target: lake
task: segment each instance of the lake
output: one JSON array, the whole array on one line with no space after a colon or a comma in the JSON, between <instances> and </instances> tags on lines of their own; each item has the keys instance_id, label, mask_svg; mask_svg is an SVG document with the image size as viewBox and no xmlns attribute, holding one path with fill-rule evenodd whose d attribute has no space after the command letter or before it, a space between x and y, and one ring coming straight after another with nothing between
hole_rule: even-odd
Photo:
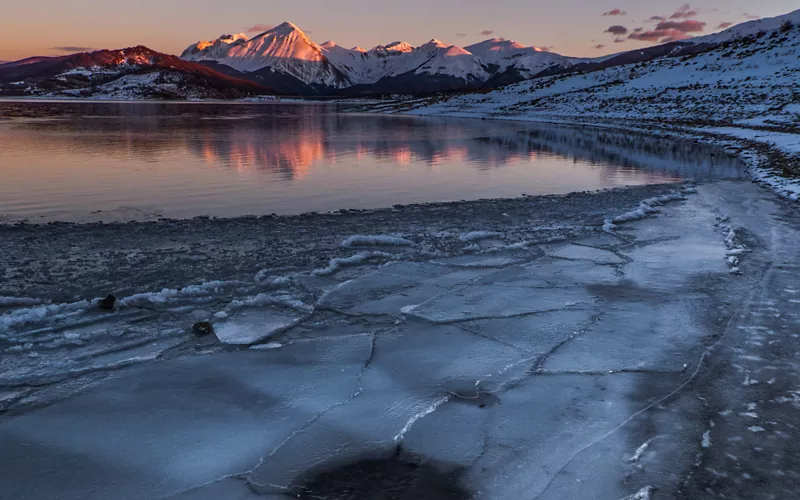
<instances>
[{"instance_id":1,"label":"lake","mask_svg":"<svg viewBox=\"0 0 800 500\"><path fill-rule=\"evenodd\" d=\"M117 102L54 102L4 101L0 103L0 220L52 221L135 220L205 216L231 217L254 214L292 214L348 208L374 208L413 203L552 194L685 180L705 181L743 176L744 165L718 149L699 144L635 135L594 128L464 119L348 114L334 104L264 104Z\"/></svg>"}]
</instances>

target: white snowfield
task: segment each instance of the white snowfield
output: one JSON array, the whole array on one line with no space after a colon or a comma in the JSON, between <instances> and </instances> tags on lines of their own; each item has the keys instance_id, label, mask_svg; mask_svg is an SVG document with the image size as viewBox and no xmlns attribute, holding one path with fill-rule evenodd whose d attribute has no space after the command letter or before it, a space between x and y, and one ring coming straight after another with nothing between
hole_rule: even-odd
<instances>
[{"instance_id":1,"label":"white snowfield","mask_svg":"<svg viewBox=\"0 0 800 500\"><path fill-rule=\"evenodd\" d=\"M422 115L439 115L517 120L590 123L649 130L680 127L691 132L705 132L767 144L791 156L800 157L800 136L797 128L800 121L800 10L782 16L744 23L721 33L688 40L699 52L676 57L666 56L644 63L621 65L593 71L538 78L489 92L379 105L372 109L379 112L403 112ZM785 196L795 199L800 195L800 183L773 177L768 172L755 171L756 177L769 183Z\"/></svg>"},{"instance_id":2,"label":"white snowfield","mask_svg":"<svg viewBox=\"0 0 800 500\"><path fill-rule=\"evenodd\" d=\"M250 72L269 67L289 74L308 84L343 88L360 84L372 84L384 78L410 73L418 75L442 75L460 79L471 84L479 84L488 80L495 72L513 67L529 77L553 66L567 67L582 60L566 57L535 47L526 47L515 42L496 38L463 48L434 39L416 48L406 42L398 41L368 50L358 47L347 49L331 41L318 45L294 24L286 22L251 39L243 35L224 35L215 41L201 41L187 48L180 57L192 61L216 61L243 72Z\"/></svg>"}]
</instances>

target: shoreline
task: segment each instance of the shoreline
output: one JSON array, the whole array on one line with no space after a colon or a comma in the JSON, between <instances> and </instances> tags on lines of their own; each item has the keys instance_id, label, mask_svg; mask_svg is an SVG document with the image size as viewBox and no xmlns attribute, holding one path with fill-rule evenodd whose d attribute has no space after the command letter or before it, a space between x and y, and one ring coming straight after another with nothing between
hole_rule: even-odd
<instances>
[{"instance_id":1,"label":"shoreline","mask_svg":"<svg viewBox=\"0 0 800 500\"><path fill-rule=\"evenodd\" d=\"M710 145L723 147L729 154L733 154L748 164L752 180L769 188L779 196L794 201L800 201L800 134L786 131L795 129L788 127L778 130L772 130L778 127L749 128L723 124L712 125L697 123L693 124L671 123L669 119L659 120L652 118L642 120L647 126L631 126L618 123L621 119L593 116L581 120L575 117L552 115L503 115L499 113L441 112L419 112L423 107L394 111L387 111L378 109L401 101L387 104L376 104L357 110L358 113L488 120L587 127L623 132L631 132L652 136L694 141L701 140ZM796 139L793 144L786 149L769 142L771 132L779 137L789 135ZM763 132L767 137L759 141L757 132ZM756 136L751 138L735 135L736 130L743 135ZM411 106L423 102L411 100ZM780 168L781 174L790 173L787 177L776 172ZM779 166L767 165L768 161Z\"/></svg>"},{"instance_id":2,"label":"shoreline","mask_svg":"<svg viewBox=\"0 0 800 500\"><path fill-rule=\"evenodd\" d=\"M3 263L9 269L25 261L39 269L58 256L51 255L55 249L69 248L73 254L95 257L94 265L85 263L64 270L64 274L76 273L68 292L54 293L57 286L32 288L29 284L40 280L27 269L21 270L21 277L8 279L0 288L0 296L18 296L38 299L75 300L91 299L99 295L86 295L92 287L85 278L111 271L122 274L116 279L141 281L130 289L130 294L189 284L178 278L141 280L144 274L126 263L126 251L144 251L154 259L157 253L146 250L148 246L162 247L166 245L185 253L187 244L202 256L190 260L190 267L201 266L204 260L214 262L217 252L228 251L240 244L258 246L265 254L250 256L245 252L238 252L238 262L208 268L209 279L219 279L221 273L237 268L235 279L251 276L265 268L258 263L272 259L273 268L324 267L330 259L348 255L352 249L339 246L346 238L356 235L398 234L415 240L428 252L462 252L463 242L456 237L469 232L503 230L507 244L517 244L532 236L545 240L577 233L601 231L606 220L635 208L643 200L672 192L692 183L669 183L615 188L596 191L564 194L403 205L379 209L343 209L335 212L217 218L202 216L189 219L162 219L151 221L101 222L17 222L0 224L0 246ZM109 251L118 257L100 256ZM75 287L76 282L84 282L83 286Z\"/></svg>"}]
</instances>

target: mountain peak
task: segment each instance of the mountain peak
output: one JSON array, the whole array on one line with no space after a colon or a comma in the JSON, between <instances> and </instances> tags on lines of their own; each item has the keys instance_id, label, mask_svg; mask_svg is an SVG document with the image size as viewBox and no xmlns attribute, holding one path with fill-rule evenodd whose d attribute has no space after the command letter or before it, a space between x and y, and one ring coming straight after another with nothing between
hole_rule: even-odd
<instances>
[{"instance_id":1,"label":"mountain peak","mask_svg":"<svg viewBox=\"0 0 800 500\"><path fill-rule=\"evenodd\" d=\"M293 32L298 32L303 33L302 30L292 23L287 21L282 23L267 32L271 33L278 34L282 35L289 34Z\"/></svg>"},{"instance_id":2,"label":"mountain peak","mask_svg":"<svg viewBox=\"0 0 800 500\"><path fill-rule=\"evenodd\" d=\"M406 42L402 41L395 41L385 46L387 49L401 51L405 52L413 50L413 46Z\"/></svg>"},{"instance_id":3,"label":"mountain peak","mask_svg":"<svg viewBox=\"0 0 800 500\"><path fill-rule=\"evenodd\" d=\"M432 48L430 47L437 48L447 48L451 46L451 44L448 44L437 39L431 39L431 40L422 46L423 47Z\"/></svg>"}]
</instances>

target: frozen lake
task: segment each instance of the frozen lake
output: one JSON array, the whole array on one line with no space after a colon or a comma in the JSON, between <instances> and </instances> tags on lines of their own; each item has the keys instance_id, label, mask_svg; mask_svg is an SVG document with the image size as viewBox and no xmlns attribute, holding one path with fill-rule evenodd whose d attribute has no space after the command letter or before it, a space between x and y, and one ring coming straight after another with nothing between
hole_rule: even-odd
<instances>
[{"instance_id":1,"label":"frozen lake","mask_svg":"<svg viewBox=\"0 0 800 500\"><path fill-rule=\"evenodd\" d=\"M742 167L722 152L705 146L583 128L435 118L371 116L339 113L335 106L314 104L105 103L0 101L0 217L4 220L28 219L32 221L145 220L161 217L186 218L203 215L229 217L253 214L293 214L349 208L375 208L401 204L554 194L614 187L662 183L685 179L698 180L738 177Z\"/></svg>"}]
</instances>

